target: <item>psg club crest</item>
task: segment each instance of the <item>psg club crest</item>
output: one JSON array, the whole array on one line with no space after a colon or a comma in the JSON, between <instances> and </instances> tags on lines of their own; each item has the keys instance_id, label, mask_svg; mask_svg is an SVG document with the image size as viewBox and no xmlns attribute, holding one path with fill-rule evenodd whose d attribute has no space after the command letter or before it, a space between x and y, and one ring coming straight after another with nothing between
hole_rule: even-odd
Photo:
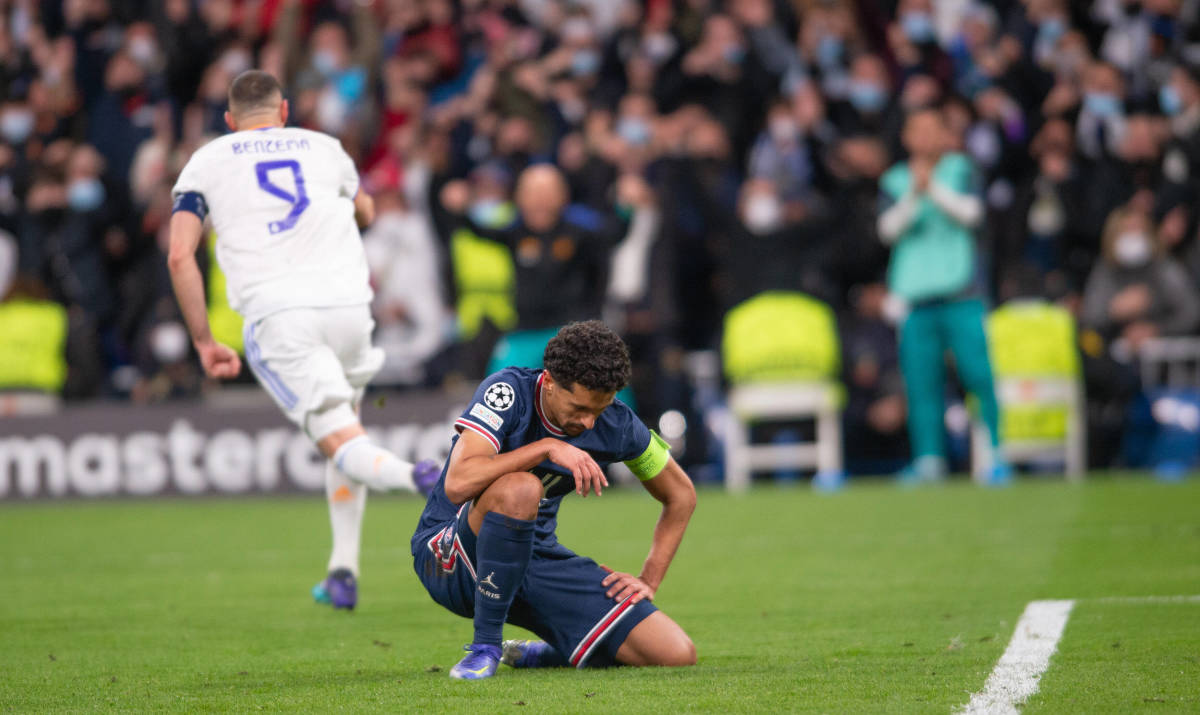
<instances>
[{"instance_id":1,"label":"psg club crest","mask_svg":"<svg viewBox=\"0 0 1200 715\"><path fill-rule=\"evenodd\" d=\"M507 382L500 382L492 385L486 390L484 397L485 404L492 409L499 411L503 411L509 409L512 405L515 399L515 391Z\"/></svg>"}]
</instances>

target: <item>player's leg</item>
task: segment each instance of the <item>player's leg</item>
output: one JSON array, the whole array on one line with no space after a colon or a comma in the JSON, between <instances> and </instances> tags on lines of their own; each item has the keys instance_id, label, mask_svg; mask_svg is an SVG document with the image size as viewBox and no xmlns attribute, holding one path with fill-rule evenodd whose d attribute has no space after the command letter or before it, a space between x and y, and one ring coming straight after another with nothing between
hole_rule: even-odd
<instances>
[{"instance_id":1,"label":"player's leg","mask_svg":"<svg viewBox=\"0 0 1200 715\"><path fill-rule=\"evenodd\" d=\"M337 608L353 609L357 599L357 583L361 537L361 528L367 496L367 487L349 479L336 468L332 461L327 461L325 469L325 482L332 537L332 549L327 568L327 578L312 589L314 599L322 603L328 603Z\"/></svg>"},{"instance_id":2,"label":"player's leg","mask_svg":"<svg viewBox=\"0 0 1200 715\"><path fill-rule=\"evenodd\" d=\"M515 667L604 667L618 664L637 665L683 665L695 663L695 650L685 633L669 618L660 614L652 602L644 600L634 603L630 597L617 601L610 597L602 583L609 573L592 560L575 554L560 546L537 549L532 557L521 592L511 607L508 622L533 631L545 641L510 641L505 643L505 662Z\"/></svg>"},{"instance_id":3,"label":"player's leg","mask_svg":"<svg viewBox=\"0 0 1200 715\"><path fill-rule=\"evenodd\" d=\"M514 472L502 476L490 485L475 501L468 516L468 524L475 537L475 560L476 580L473 643L467 647L470 653L450 671L451 677L462 679L480 679L493 675L501 657L502 630L514 598L524 579L532 551L534 524L543 490L541 481L529 472Z\"/></svg>"},{"instance_id":4,"label":"player's leg","mask_svg":"<svg viewBox=\"0 0 1200 715\"><path fill-rule=\"evenodd\" d=\"M616 660L622 664L633 666L690 666L696 663L697 656L695 646L684 630L662 611L655 611L633 628L616 652Z\"/></svg>"},{"instance_id":5,"label":"player's leg","mask_svg":"<svg viewBox=\"0 0 1200 715\"><path fill-rule=\"evenodd\" d=\"M945 466L942 443L944 372L943 342L938 325L938 306L915 307L901 326L899 340L899 356L908 406L908 422L912 452L914 457L911 475L913 479L935 479L944 476Z\"/></svg>"},{"instance_id":6,"label":"player's leg","mask_svg":"<svg viewBox=\"0 0 1200 715\"><path fill-rule=\"evenodd\" d=\"M976 299L960 302L947 307L946 323L945 328L950 348L954 356L957 371L965 387L977 399L981 418L989 430L992 452L988 465L988 479L990 484L1001 485L1011 480L1011 468L1000 452L1001 439L999 411L985 330L985 311L982 301Z\"/></svg>"}]
</instances>

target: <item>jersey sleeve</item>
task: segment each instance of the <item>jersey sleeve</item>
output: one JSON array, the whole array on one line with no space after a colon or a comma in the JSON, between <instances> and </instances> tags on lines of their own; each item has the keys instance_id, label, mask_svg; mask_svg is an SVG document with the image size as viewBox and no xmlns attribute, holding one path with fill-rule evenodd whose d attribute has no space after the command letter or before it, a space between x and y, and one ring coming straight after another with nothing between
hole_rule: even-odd
<instances>
[{"instance_id":1,"label":"jersey sleeve","mask_svg":"<svg viewBox=\"0 0 1200 715\"><path fill-rule=\"evenodd\" d=\"M518 396L515 379L504 370L487 378L476 391L471 402L455 422L455 430L460 433L468 429L483 437L499 452L506 436L512 431L524 406L520 403L523 398Z\"/></svg>"},{"instance_id":2,"label":"jersey sleeve","mask_svg":"<svg viewBox=\"0 0 1200 715\"><path fill-rule=\"evenodd\" d=\"M181 172L172 190L173 207L172 212L183 211L188 211L195 214L203 221L209 212L205 195L206 186L204 166L204 156L198 151L193 153Z\"/></svg>"},{"instance_id":3,"label":"jersey sleeve","mask_svg":"<svg viewBox=\"0 0 1200 715\"><path fill-rule=\"evenodd\" d=\"M353 199L359 191L360 181L358 170L350 156L345 152L340 143L336 143L336 152L338 156L339 178L339 189L343 196Z\"/></svg>"},{"instance_id":4,"label":"jersey sleeve","mask_svg":"<svg viewBox=\"0 0 1200 715\"><path fill-rule=\"evenodd\" d=\"M648 429L640 419L630 410L629 413L630 419L627 427L624 431L627 437L622 461L640 481L646 481L655 478L666 465L670 457L668 444L656 433Z\"/></svg>"}]
</instances>

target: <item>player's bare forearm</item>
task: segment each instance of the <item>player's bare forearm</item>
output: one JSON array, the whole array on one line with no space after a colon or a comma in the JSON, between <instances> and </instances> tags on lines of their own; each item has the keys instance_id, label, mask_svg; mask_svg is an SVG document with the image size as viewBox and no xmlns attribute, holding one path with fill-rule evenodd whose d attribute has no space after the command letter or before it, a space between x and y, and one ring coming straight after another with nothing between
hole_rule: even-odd
<instances>
[{"instance_id":1,"label":"player's bare forearm","mask_svg":"<svg viewBox=\"0 0 1200 715\"><path fill-rule=\"evenodd\" d=\"M202 237L203 223L195 214L185 211L178 211L172 215L170 226L170 242L167 262L173 288L186 324L195 345L209 344L213 341L208 319L203 277L195 258L195 253Z\"/></svg>"},{"instance_id":2,"label":"player's bare forearm","mask_svg":"<svg viewBox=\"0 0 1200 715\"><path fill-rule=\"evenodd\" d=\"M655 591L660 586L681 542L696 505L696 493L691 481L683 470L672 458L660 474L653 479L643 482L644 487L664 506L655 527L652 544L639 577Z\"/></svg>"},{"instance_id":3,"label":"player's bare forearm","mask_svg":"<svg viewBox=\"0 0 1200 715\"><path fill-rule=\"evenodd\" d=\"M373 222L375 214L375 205L372 197L364 191L360 190L354 197L355 220L360 229L365 229Z\"/></svg>"},{"instance_id":4,"label":"player's bare forearm","mask_svg":"<svg viewBox=\"0 0 1200 715\"><path fill-rule=\"evenodd\" d=\"M476 497L501 476L514 472L526 471L548 459L552 441L549 437L504 453L496 453L492 447L484 438L469 430L464 430L454 449L446 475L445 486L446 497L453 503L460 504Z\"/></svg>"}]
</instances>

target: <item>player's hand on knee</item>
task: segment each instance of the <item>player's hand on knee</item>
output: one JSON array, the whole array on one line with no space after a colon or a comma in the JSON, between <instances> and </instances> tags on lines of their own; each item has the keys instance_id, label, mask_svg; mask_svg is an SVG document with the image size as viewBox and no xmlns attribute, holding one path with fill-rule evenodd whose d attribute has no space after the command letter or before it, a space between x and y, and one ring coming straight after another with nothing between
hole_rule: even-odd
<instances>
[{"instance_id":1,"label":"player's hand on knee","mask_svg":"<svg viewBox=\"0 0 1200 715\"><path fill-rule=\"evenodd\" d=\"M619 602L628 597L632 597L632 602L636 603L642 600L653 600L654 592L643 580L627 573L614 571L605 565L599 564L608 574L602 581L601 585L608 588L606 595Z\"/></svg>"},{"instance_id":2,"label":"player's hand on knee","mask_svg":"<svg viewBox=\"0 0 1200 715\"><path fill-rule=\"evenodd\" d=\"M584 498L589 491L593 491L597 496L601 495L601 487L607 487L608 483L603 471L591 456L584 451L559 440L555 440L548 454L549 460L570 470L575 481L575 492Z\"/></svg>"},{"instance_id":3,"label":"player's hand on knee","mask_svg":"<svg viewBox=\"0 0 1200 715\"><path fill-rule=\"evenodd\" d=\"M240 359L236 351L226 345L213 341L213 342L200 344L196 346L205 374L212 378L227 379L236 377L240 371Z\"/></svg>"}]
</instances>

